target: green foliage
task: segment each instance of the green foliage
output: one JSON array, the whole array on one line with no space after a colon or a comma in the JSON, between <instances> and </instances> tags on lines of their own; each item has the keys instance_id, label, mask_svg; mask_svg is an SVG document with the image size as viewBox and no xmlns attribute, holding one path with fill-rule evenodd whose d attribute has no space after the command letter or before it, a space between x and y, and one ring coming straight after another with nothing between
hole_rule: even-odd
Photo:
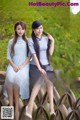
<instances>
[{"instance_id":1,"label":"green foliage","mask_svg":"<svg viewBox=\"0 0 80 120\"><path fill-rule=\"evenodd\" d=\"M7 54L6 56L7 52L7 50L8 40L4 40L6 41L0 41L0 70L6 70L8 62L6 58Z\"/></svg>"}]
</instances>

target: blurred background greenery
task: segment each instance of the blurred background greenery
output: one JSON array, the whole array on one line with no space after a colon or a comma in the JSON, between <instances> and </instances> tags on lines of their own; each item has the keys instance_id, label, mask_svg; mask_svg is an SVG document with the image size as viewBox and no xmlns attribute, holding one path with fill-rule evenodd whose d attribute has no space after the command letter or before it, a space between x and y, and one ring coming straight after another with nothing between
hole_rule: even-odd
<instances>
[{"instance_id":1,"label":"blurred background greenery","mask_svg":"<svg viewBox=\"0 0 80 120\"><path fill-rule=\"evenodd\" d=\"M54 37L55 41L55 48L54 53L51 59L51 62L55 70L58 69L62 70L62 78L65 83L66 84L74 90L76 96L79 96L79 94L77 90L75 89L74 84L73 85L75 79L80 76L80 13L79 13L76 15L70 13L70 9L69 6L63 7L50 7L52 6L46 7L34 7L29 6L28 2L34 2L38 1L47 2L56 2L60 0L57 0L17 0L0 0L0 70L6 70L8 63L7 59L6 58L7 47L8 41L12 38L13 38L14 33L14 29L13 29L15 22L20 20L24 21L27 25L27 32L26 30L27 37L30 37L31 35L31 25L34 20L41 20L44 26L44 31L48 32ZM63 2L68 2L68 0L63 0Z\"/></svg>"}]
</instances>

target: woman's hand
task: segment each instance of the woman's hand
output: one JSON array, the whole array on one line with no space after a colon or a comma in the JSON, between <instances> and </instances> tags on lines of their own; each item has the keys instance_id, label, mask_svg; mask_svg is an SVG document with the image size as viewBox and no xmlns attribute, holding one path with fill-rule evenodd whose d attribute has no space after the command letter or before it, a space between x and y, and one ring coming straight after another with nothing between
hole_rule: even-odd
<instances>
[{"instance_id":1,"label":"woman's hand","mask_svg":"<svg viewBox=\"0 0 80 120\"><path fill-rule=\"evenodd\" d=\"M19 70L18 66L13 66L14 71L16 72L20 71Z\"/></svg>"},{"instance_id":2,"label":"woman's hand","mask_svg":"<svg viewBox=\"0 0 80 120\"><path fill-rule=\"evenodd\" d=\"M42 75L46 75L46 71L44 69L40 68L39 71L40 71Z\"/></svg>"},{"instance_id":3,"label":"woman's hand","mask_svg":"<svg viewBox=\"0 0 80 120\"><path fill-rule=\"evenodd\" d=\"M54 41L54 38L48 33L47 32L48 36L48 40L49 39L52 41Z\"/></svg>"},{"instance_id":4,"label":"woman's hand","mask_svg":"<svg viewBox=\"0 0 80 120\"><path fill-rule=\"evenodd\" d=\"M19 70L23 68L25 66L21 65L17 67L19 68Z\"/></svg>"},{"instance_id":5,"label":"woman's hand","mask_svg":"<svg viewBox=\"0 0 80 120\"><path fill-rule=\"evenodd\" d=\"M18 66L19 70L23 68L24 66L25 68L25 64L26 66L29 62L31 58L31 57L32 56L28 57L27 58L22 64Z\"/></svg>"}]
</instances>

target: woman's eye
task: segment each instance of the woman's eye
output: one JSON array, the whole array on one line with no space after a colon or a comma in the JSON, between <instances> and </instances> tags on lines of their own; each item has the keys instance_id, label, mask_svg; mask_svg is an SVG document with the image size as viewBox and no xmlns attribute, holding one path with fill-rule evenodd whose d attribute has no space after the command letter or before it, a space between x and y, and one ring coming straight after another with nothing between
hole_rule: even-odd
<instances>
[{"instance_id":1,"label":"woman's eye","mask_svg":"<svg viewBox=\"0 0 80 120\"><path fill-rule=\"evenodd\" d=\"M17 29L20 30L20 28Z\"/></svg>"}]
</instances>

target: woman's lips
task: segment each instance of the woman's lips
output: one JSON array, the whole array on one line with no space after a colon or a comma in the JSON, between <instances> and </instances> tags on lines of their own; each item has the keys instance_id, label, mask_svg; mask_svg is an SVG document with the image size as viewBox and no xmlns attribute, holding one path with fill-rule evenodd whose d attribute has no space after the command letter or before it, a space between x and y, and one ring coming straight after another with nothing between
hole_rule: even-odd
<instances>
[{"instance_id":1,"label":"woman's lips","mask_svg":"<svg viewBox=\"0 0 80 120\"><path fill-rule=\"evenodd\" d=\"M21 34L23 33L18 33Z\"/></svg>"}]
</instances>

